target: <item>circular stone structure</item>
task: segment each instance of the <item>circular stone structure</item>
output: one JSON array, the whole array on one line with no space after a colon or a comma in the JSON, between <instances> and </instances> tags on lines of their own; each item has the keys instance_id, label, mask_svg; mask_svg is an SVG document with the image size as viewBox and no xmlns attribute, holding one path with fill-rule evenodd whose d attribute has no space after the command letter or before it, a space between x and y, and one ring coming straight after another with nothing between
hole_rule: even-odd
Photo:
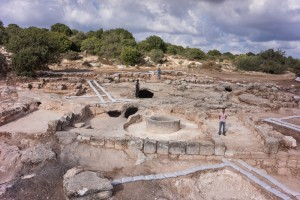
<instances>
[{"instance_id":1,"label":"circular stone structure","mask_svg":"<svg viewBox=\"0 0 300 200\"><path fill-rule=\"evenodd\" d=\"M157 133L161 134L162 133L166 134L175 132L179 130L180 128L180 121L181 120L159 115L156 115L146 118L146 129L151 132L153 133Z\"/></svg>"}]
</instances>

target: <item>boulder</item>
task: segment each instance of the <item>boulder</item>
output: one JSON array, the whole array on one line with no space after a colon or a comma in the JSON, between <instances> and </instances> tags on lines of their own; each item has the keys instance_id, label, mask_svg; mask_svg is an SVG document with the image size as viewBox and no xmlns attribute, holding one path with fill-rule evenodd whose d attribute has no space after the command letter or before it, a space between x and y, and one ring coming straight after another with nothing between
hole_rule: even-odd
<instances>
[{"instance_id":1,"label":"boulder","mask_svg":"<svg viewBox=\"0 0 300 200\"><path fill-rule=\"evenodd\" d=\"M68 170L66 174L64 176L63 185L65 194L68 199L106 199L111 197L112 195L112 191L113 187L111 183L108 179L104 178L102 178L100 174L95 172L89 171L84 171L81 169L73 168L69 170Z\"/></svg>"},{"instance_id":2,"label":"boulder","mask_svg":"<svg viewBox=\"0 0 300 200\"><path fill-rule=\"evenodd\" d=\"M289 148L293 148L297 147L297 143L295 139L291 136L285 136L282 138L284 146Z\"/></svg>"},{"instance_id":3,"label":"boulder","mask_svg":"<svg viewBox=\"0 0 300 200\"><path fill-rule=\"evenodd\" d=\"M82 123L75 123L74 126L76 128L81 128L85 126L85 123L81 122Z\"/></svg>"}]
</instances>

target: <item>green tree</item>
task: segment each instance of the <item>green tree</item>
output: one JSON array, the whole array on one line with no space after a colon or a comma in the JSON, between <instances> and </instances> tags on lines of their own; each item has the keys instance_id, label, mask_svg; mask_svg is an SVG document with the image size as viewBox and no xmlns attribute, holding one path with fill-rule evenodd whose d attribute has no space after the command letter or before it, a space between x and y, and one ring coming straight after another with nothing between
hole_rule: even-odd
<instances>
[{"instance_id":1,"label":"green tree","mask_svg":"<svg viewBox=\"0 0 300 200\"><path fill-rule=\"evenodd\" d=\"M81 44L83 40L87 39L86 34L85 36L84 32L77 32L77 33L72 35L70 39L72 43L71 50L73 51L77 51L78 53L81 49Z\"/></svg>"},{"instance_id":2,"label":"green tree","mask_svg":"<svg viewBox=\"0 0 300 200\"><path fill-rule=\"evenodd\" d=\"M71 50L72 46L72 42L65 34L56 32L54 32L50 34L50 36L53 41L57 41L60 47L59 50L60 53L68 52L66 51Z\"/></svg>"},{"instance_id":3,"label":"green tree","mask_svg":"<svg viewBox=\"0 0 300 200\"><path fill-rule=\"evenodd\" d=\"M146 40L141 41L138 45L140 50L144 51L145 52L149 52L153 49L159 49L163 51L164 52L166 52L167 48L165 43L160 37L156 36L152 35L154 36L150 36L145 39Z\"/></svg>"},{"instance_id":4,"label":"green tree","mask_svg":"<svg viewBox=\"0 0 300 200\"><path fill-rule=\"evenodd\" d=\"M95 55L96 54L100 51L101 47L101 40L95 37L91 37L86 39L81 42L81 51L87 51L87 53Z\"/></svg>"},{"instance_id":5,"label":"green tree","mask_svg":"<svg viewBox=\"0 0 300 200\"><path fill-rule=\"evenodd\" d=\"M201 50L197 48L186 48L184 54L185 57L189 60L204 60L206 56L206 54Z\"/></svg>"},{"instance_id":6,"label":"green tree","mask_svg":"<svg viewBox=\"0 0 300 200\"><path fill-rule=\"evenodd\" d=\"M297 69L299 70L300 68L300 59L296 59L291 56L290 56L288 57L287 57L285 62L287 67L288 68L292 71L296 73Z\"/></svg>"},{"instance_id":7,"label":"green tree","mask_svg":"<svg viewBox=\"0 0 300 200\"><path fill-rule=\"evenodd\" d=\"M59 59L59 55L63 50L59 38L52 33L48 31L34 27L29 28L20 30L17 34L12 36L9 40L7 46L8 50L14 53L12 61L13 69L19 75L26 75L31 76L35 70L40 69L45 69L47 66L47 64L55 62Z\"/></svg>"},{"instance_id":8,"label":"green tree","mask_svg":"<svg viewBox=\"0 0 300 200\"><path fill-rule=\"evenodd\" d=\"M13 55L12 58L13 66L13 70L20 76L33 76L34 74L34 70L39 68L41 63L38 54L37 56L35 52L33 52L32 48L25 48L27 49L22 49L18 52Z\"/></svg>"},{"instance_id":9,"label":"green tree","mask_svg":"<svg viewBox=\"0 0 300 200\"><path fill-rule=\"evenodd\" d=\"M263 51L257 55L260 56L263 60L264 62L271 61L271 60L276 62L277 63L281 64L285 64L285 52L281 50L274 51L276 50L273 49L269 49L265 51Z\"/></svg>"},{"instance_id":10,"label":"green tree","mask_svg":"<svg viewBox=\"0 0 300 200\"><path fill-rule=\"evenodd\" d=\"M92 30L86 33L86 37L88 38L95 37L99 39L101 39L103 34L103 29L100 29L96 31L92 31Z\"/></svg>"},{"instance_id":11,"label":"green tree","mask_svg":"<svg viewBox=\"0 0 300 200\"><path fill-rule=\"evenodd\" d=\"M8 39L8 35L6 31L4 25L3 27L3 23L0 19L0 45L6 43Z\"/></svg>"},{"instance_id":12,"label":"green tree","mask_svg":"<svg viewBox=\"0 0 300 200\"><path fill-rule=\"evenodd\" d=\"M22 31L22 28L15 24L9 24L5 29L8 37L7 42L9 39L10 38L16 35L21 31Z\"/></svg>"},{"instance_id":13,"label":"green tree","mask_svg":"<svg viewBox=\"0 0 300 200\"><path fill-rule=\"evenodd\" d=\"M72 35L72 31L69 27L64 24L60 23L56 23L55 25L54 23L51 27L51 31L53 32L57 32L62 33L68 36L71 36Z\"/></svg>"},{"instance_id":14,"label":"green tree","mask_svg":"<svg viewBox=\"0 0 300 200\"><path fill-rule=\"evenodd\" d=\"M238 69L249 71L261 71L262 69L261 70L262 59L260 57L256 56L241 56L235 61L235 65L236 64Z\"/></svg>"},{"instance_id":15,"label":"green tree","mask_svg":"<svg viewBox=\"0 0 300 200\"><path fill-rule=\"evenodd\" d=\"M167 45L167 49L166 53L173 55L183 55L185 49L184 48L184 47L171 44L167 43L169 44L165 44Z\"/></svg>"},{"instance_id":16,"label":"green tree","mask_svg":"<svg viewBox=\"0 0 300 200\"><path fill-rule=\"evenodd\" d=\"M164 54L162 50L158 49L153 49L148 53L150 54L148 54L152 61L156 63L162 63L164 56Z\"/></svg>"},{"instance_id":17,"label":"green tree","mask_svg":"<svg viewBox=\"0 0 300 200\"><path fill-rule=\"evenodd\" d=\"M236 57L230 52L225 52L224 54L223 52L223 57L226 59L232 60Z\"/></svg>"},{"instance_id":18,"label":"green tree","mask_svg":"<svg viewBox=\"0 0 300 200\"><path fill-rule=\"evenodd\" d=\"M246 53L247 56L255 56L255 54L251 52Z\"/></svg>"},{"instance_id":19,"label":"green tree","mask_svg":"<svg viewBox=\"0 0 300 200\"><path fill-rule=\"evenodd\" d=\"M124 47L134 47L136 46L136 42L132 34L128 31L124 29L119 28L117 29L113 29L106 31L104 31L101 40L101 47L99 51L97 52L100 57L107 58L119 58Z\"/></svg>"},{"instance_id":20,"label":"green tree","mask_svg":"<svg viewBox=\"0 0 300 200\"><path fill-rule=\"evenodd\" d=\"M275 74L280 74L284 73L287 69L286 62L285 64L286 59L284 55L285 55L285 52L281 50L278 50L276 51L272 49L267 49L269 50L263 51L259 54L258 55L262 60L261 69L263 72Z\"/></svg>"},{"instance_id":21,"label":"green tree","mask_svg":"<svg viewBox=\"0 0 300 200\"><path fill-rule=\"evenodd\" d=\"M213 58L217 58L221 56L223 54L221 52L215 49L213 50L208 51L207 55Z\"/></svg>"},{"instance_id":22,"label":"green tree","mask_svg":"<svg viewBox=\"0 0 300 200\"><path fill-rule=\"evenodd\" d=\"M131 47L127 47L123 49L121 55L121 62L126 65L133 65L131 66L141 63L143 56L136 48Z\"/></svg>"}]
</instances>

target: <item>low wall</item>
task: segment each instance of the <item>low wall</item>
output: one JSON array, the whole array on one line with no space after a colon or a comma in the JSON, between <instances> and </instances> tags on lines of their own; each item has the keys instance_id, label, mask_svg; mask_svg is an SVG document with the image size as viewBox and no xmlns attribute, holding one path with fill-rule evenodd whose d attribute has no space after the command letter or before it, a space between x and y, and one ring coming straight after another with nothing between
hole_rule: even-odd
<instances>
[{"instance_id":1,"label":"low wall","mask_svg":"<svg viewBox=\"0 0 300 200\"><path fill-rule=\"evenodd\" d=\"M276 154L278 152L279 148L280 140L274 137L269 136L267 132L261 127L255 124L250 118L240 114L239 116L242 120L243 121L245 126L251 130L252 132L260 142L263 145L264 149L263 148L264 153L272 154Z\"/></svg>"},{"instance_id":2,"label":"low wall","mask_svg":"<svg viewBox=\"0 0 300 200\"><path fill-rule=\"evenodd\" d=\"M102 137L84 136L79 134L77 137L77 141L99 147L108 148L123 149L127 149L132 147L141 150L143 153L148 154L171 155L196 155L209 156L213 155L218 156L225 156L225 146L224 142L219 139L219 138L211 140L207 140L199 142L183 141L166 141L147 139L143 139L136 137L126 137L122 138L114 137Z\"/></svg>"},{"instance_id":3,"label":"low wall","mask_svg":"<svg viewBox=\"0 0 300 200\"><path fill-rule=\"evenodd\" d=\"M274 123L269 122L265 122L272 126L275 130L287 136L292 136L295 140L296 138L297 143L300 144L300 131L295 131L297 130L290 129L287 127L282 126Z\"/></svg>"},{"instance_id":4,"label":"low wall","mask_svg":"<svg viewBox=\"0 0 300 200\"><path fill-rule=\"evenodd\" d=\"M202 160L212 160L219 161L223 158L232 159L239 159L243 160L252 166L261 168L265 168L272 171L277 170L278 173L285 173L285 175L291 173L296 170L300 174L300 153L294 150L295 151L286 152L280 151L274 154L270 154L262 152L239 152L231 150L227 150L223 141L219 138L198 142L168 141L160 141L149 139L143 139L135 137L127 137L123 138L111 137L103 137L85 136L78 134L76 140L80 143L85 143L100 148L111 148L119 150L123 150L131 148L135 148L138 149L148 156L153 157L165 156L183 160L193 160L197 159Z\"/></svg>"}]
</instances>

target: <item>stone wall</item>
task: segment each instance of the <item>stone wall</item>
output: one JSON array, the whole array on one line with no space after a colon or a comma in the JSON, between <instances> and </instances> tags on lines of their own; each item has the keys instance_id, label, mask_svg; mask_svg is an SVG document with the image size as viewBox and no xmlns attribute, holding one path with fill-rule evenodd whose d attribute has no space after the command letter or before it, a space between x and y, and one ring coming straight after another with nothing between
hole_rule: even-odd
<instances>
[{"instance_id":1,"label":"stone wall","mask_svg":"<svg viewBox=\"0 0 300 200\"><path fill-rule=\"evenodd\" d=\"M278 125L274 123L266 122L267 123L271 125L275 130L279 132L284 133L284 135L291 136L296 139L297 143L300 144L300 131L298 131L291 129L288 128L280 125Z\"/></svg>"},{"instance_id":2,"label":"stone wall","mask_svg":"<svg viewBox=\"0 0 300 200\"><path fill-rule=\"evenodd\" d=\"M166 141L147 139L143 139L136 137L125 137L121 138L115 137L98 137L82 135L77 135L77 140L80 142L89 144L93 146L101 147L106 148L125 149L133 147L138 149L142 151L143 153L148 154L171 155L189 155L212 156L212 155L219 156L224 156L226 148L224 142L219 138L211 140L207 140L198 142L187 141Z\"/></svg>"},{"instance_id":3,"label":"stone wall","mask_svg":"<svg viewBox=\"0 0 300 200\"><path fill-rule=\"evenodd\" d=\"M66 129L68 127L73 126L76 122L81 121L87 117L92 115L91 111L89 107L90 106L84 106L84 107L76 112L70 112L65 114L58 120L52 120L48 122L47 134L48 133L54 134L58 131L62 131Z\"/></svg>"},{"instance_id":4,"label":"stone wall","mask_svg":"<svg viewBox=\"0 0 300 200\"><path fill-rule=\"evenodd\" d=\"M268 132L265 131L268 131L259 126L254 123L250 118L243 115L240 115L241 118L244 123L245 126L251 130L251 131L256 137L264 147L264 153L269 153L276 154L278 151L280 140L274 137L269 136Z\"/></svg>"},{"instance_id":5,"label":"stone wall","mask_svg":"<svg viewBox=\"0 0 300 200\"><path fill-rule=\"evenodd\" d=\"M149 139L143 139L135 137L126 137L122 138L114 137L98 137L82 135L78 134L76 138L77 142L88 144L100 148L111 148L119 150L123 150L131 148L135 148L141 151L148 156L153 157L166 156L173 158L184 160L210 160L219 161L223 158L232 159L241 159L253 166L266 169L282 175L286 175L294 173L300 174L300 154L296 151L291 150L288 152L280 151L271 154L262 152L240 152L226 149L224 142L219 138L199 142L183 141L160 141Z\"/></svg>"}]
</instances>

